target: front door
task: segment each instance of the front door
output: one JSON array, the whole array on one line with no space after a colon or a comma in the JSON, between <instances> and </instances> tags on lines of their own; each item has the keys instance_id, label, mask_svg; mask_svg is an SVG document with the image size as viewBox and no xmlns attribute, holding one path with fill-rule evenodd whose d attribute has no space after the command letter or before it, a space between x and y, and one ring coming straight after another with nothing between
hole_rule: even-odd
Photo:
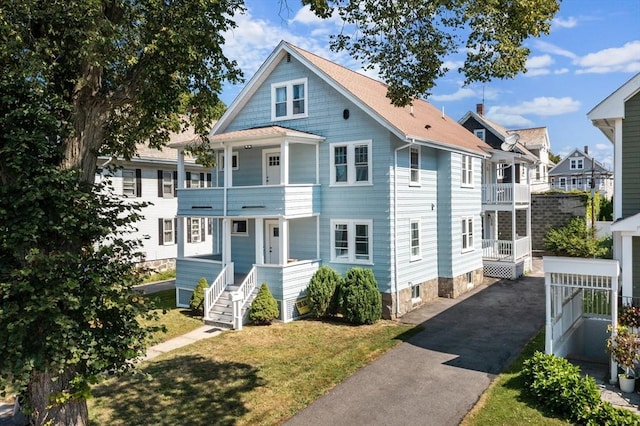
<instances>
[{"instance_id":1,"label":"front door","mask_svg":"<svg viewBox=\"0 0 640 426\"><path fill-rule=\"evenodd\" d=\"M264 169L263 185L279 185L281 176L280 161L280 150L279 149L275 150L264 150Z\"/></svg>"},{"instance_id":2,"label":"front door","mask_svg":"<svg viewBox=\"0 0 640 426\"><path fill-rule=\"evenodd\" d=\"M279 225L278 221L265 221L266 227L265 226L266 238L266 250L265 257L266 263L271 264L280 264L279 253L280 238L279 233Z\"/></svg>"}]
</instances>

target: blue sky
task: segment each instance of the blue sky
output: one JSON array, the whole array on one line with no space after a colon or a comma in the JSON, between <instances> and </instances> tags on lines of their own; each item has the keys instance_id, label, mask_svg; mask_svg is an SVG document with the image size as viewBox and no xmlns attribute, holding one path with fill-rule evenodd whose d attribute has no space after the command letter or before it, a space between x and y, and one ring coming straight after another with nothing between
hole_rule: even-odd
<instances>
[{"instance_id":1,"label":"blue sky","mask_svg":"<svg viewBox=\"0 0 640 426\"><path fill-rule=\"evenodd\" d=\"M462 85L463 77L455 71L464 58L463 52L446 59L448 67L453 70L438 80L432 94L427 100L456 120L484 100L486 116L509 129L546 126L549 132L552 153L564 156L574 148L582 148L587 145L596 158L611 168L613 163L613 149L611 143L587 119L586 114L602 100L640 71L640 0L563 0L549 35L526 41L531 53L527 64L528 72L510 80L497 80L484 84ZM329 35L339 31L341 23L338 19L319 20L297 0L245 0L248 12L235 18L239 27L226 35L225 54L237 60L248 81L280 40L285 40L356 71L361 71L362 65L343 52L335 53L328 49ZM221 99L228 105L234 100L242 86L225 86ZM377 78L375 72L369 71L368 75Z\"/></svg>"}]
</instances>

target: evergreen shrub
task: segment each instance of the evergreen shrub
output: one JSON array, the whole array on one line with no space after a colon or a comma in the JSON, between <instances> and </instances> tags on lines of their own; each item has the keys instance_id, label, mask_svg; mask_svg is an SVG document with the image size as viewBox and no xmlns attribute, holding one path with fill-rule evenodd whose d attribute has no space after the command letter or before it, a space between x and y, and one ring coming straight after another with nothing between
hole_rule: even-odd
<instances>
[{"instance_id":1,"label":"evergreen shrub","mask_svg":"<svg viewBox=\"0 0 640 426\"><path fill-rule=\"evenodd\" d=\"M550 229L544 237L545 250L557 256L595 258L611 258L611 252L612 242L611 238L595 238L592 234L592 230L587 228L584 218L578 217L573 217L565 226Z\"/></svg>"},{"instance_id":2,"label":"evergreen shrub","mask_svg":"<svg viewBox=\"0 0 640 426\"><path fill-rule=\"evenodd\" d=\"M266 283L262 283L257 296L250 306L249 313L249 320L255 324L262 325L269 325L275 319L279 317L279 311L276 299L273 296Z\"/></svg>"},{"instance_id":3,"label":"evergreen shrub","mask_svg":"<svg viewBox=\"0 0 640 426\"><path fill-rule=\"evenodd\" d=\"M307 297L311 312L314 317L319 318L334 316L338 314L340 288L342 284L342 277L334 270L328 266L324 265L315 272L310 281L307 291Z\"/></svg>"},{"instance_id":4,"label":"evergreen shrub","mask_svg":"<svg viewBox=\"0 0 640 426\"><path fill-rule=\"evenodd\" d=\"M346 274L341 290L341 306L344 317L348 322L355 324L373 324L381 318L382 312L382 296L378 289L377 283L374 274L370 269L356 268L351 268Z\"/></svg>"},{"instance_id":5,"label":"evergreen shrub","mask_svg":"<svg viewBox=\"0 0 640 426\"><path fill-rule=\"evenodd\" d=\"M189 305L192 310L201 312L202 313L204 309L204 298L205 292L209 285L205 277L199 278L199 280L195 289L194 290L190 299Z\"/></svg>"}]
</instances>

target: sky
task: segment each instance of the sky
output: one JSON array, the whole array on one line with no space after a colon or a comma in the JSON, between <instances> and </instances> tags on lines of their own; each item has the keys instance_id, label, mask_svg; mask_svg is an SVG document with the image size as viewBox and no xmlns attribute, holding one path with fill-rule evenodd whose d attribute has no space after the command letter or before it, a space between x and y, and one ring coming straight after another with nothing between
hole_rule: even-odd
<instances>
[{"instance_id":1,"label":"sky","mask_svg":"<svg viewBox=\"0 0 640 426\"><path fill-rule=\"evenodd\" d=\"M463 76L456 71L464 59L464 51L445 59L450 72L436 81L436 86L427 100L456 121L470 110L475 111L477 103L484 103L486 117L509 129L547 127L551 144L551 152L564 157L575 148L589 147L589 153L606 166L613 169L613 146L599 130L592 125L586 114L619 87L640 72L640 0L563 0L552 24L550 34L527 40L524 44L532 51L526 63L528 71L508 80L495 80L484 84L476 83L463 87ZM315 17L308 7L302 7L300 0L245 0L247 12L234 18L239 27L225 34L224 54L237 61L247 82L282 39L356 71L364 73L362 64L354 60L345 52L334 52L329 49L329 35L339 32L342 23L336 18L322 20ZM225 85L221 98L229 106L244 85ZM374 71L366 71L367 76L378 78Z\"/></svg>"}]
</instances>

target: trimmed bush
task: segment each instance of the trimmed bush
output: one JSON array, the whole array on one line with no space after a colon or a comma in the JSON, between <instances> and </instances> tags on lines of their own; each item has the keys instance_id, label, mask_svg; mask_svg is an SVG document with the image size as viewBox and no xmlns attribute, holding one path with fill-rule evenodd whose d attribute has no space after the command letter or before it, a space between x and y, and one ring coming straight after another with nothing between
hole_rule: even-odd
<instances>
[{"instance_id":1,"label":"trimmed bush","mask_svg":"<svg viewBox=\"0 0 640 426\"><path fill-rule=\"evenodd\" d=\"M381 318L382 312L382 296L378 289L377 283L373 273L370 269L357 268L353 268L346 272L344 283L341 288L341 306L344 317L348 322L355 324L373 324Z\"/></svg>"},{"instance_id":2,"label":"trimmed bush","mask_svg":"<svg viewBox=\"0 0 640 426\"><path fill-rule=\"evenodd\" d=\"M640 425L640 418L629 411L613 407L610 403L602 401L600 392L594 379L590 376L582 377L579 367L572 364L567 360L553 355L536 352L533 357L524 362L521 376L526 389L537 401L543 408L556 415L578 424L593 425Z\"/></svg>"},{"instance_id":3,"label":"trimmed bush","mask_svg":"<svg viewBox=\"0 0 640 426\"><path fill-rule=\"evenodd\" d=\"M204 297L205 291L209 286L209 285L205 277L202 277L198 282L196 287L194 290L190 299L189 305L192 310L201 312L202 313L204 309Z\"/></svg>"},{"instance_id":4,"label":"trimmed bush","mask_svg":"<svg viewBox=\"0 0 640 426\"><path fill-rule=\"evenodd\" d=\"M573 217L565 226L557 228L550 229L544 237L544 242L545 250L557 256L580 257L590 258L594 257L601 258L611 258L612 239L604 237L600 239L593 237L591 230L587 228L584 218L578 217Z\"/></svg>"},{"instance_id":5,"label":"trimmed bush","mask_svg":"<svg viewBox=\"0 0 640 426\"><path fill-rule=\"evenodd\" d=\"M262 325L269 325L275 319L279 317L279 311L277 302L271 293L266 283L262 283L257 296L250 306L249 313L249 320L255 324Z\"/></svg>"},{"instance_id":6,"label":"trimmed bush","mask_svg":"<svg viewBox=\"0 0 640 426\"><path fill-rule=\"evenodd\" d=\"M342 284L342 277L334 270L326 265L319 268L314 274L311 279L307 289L307 296L311 313L314 317L319 318L334 316L338 314L339 300L339 291Z\"/></svg>"}]
</instances>

